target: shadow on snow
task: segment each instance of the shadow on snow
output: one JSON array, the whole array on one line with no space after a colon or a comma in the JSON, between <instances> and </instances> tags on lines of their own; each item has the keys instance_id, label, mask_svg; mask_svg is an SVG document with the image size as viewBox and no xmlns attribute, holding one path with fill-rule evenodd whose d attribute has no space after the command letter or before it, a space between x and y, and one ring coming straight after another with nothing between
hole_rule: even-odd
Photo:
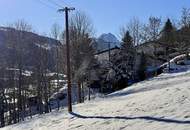
<instances>
[{"instance_id":1,"label":"shadow on snow","mask_svg":"<svg viewBox=\"0 0 190 130\"><path fill-rule=\"evenodd\" d=\"M189 124L190 126L190 121L179 120L173 119L164 118L158 117L144 116L134 117L118 116L87 116L81 115L77 113L71 112L73 113L69 113L72 115L78 118L87 119L111 119L126 120L143 120L152 121L163 122L168 123L183 124Z\"/></svg>"}]
</instances>

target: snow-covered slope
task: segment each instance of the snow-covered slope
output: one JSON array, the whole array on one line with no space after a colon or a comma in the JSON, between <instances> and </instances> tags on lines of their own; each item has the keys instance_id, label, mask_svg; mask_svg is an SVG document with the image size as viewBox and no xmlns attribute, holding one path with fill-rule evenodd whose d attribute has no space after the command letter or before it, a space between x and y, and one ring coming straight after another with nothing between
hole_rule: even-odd
<instances>
[{"instance_id":1,"label":"snow-covered slope","mask_svg":"<svg viewBox=\"0 0 190 130\"><path fill-rule=\"evenodd\" d=\"M168 74L163 74L158 77L144 81L140 83L135 84L130 87L115 93L109 95L105 98L100 98L90 102L87 102L83 104L75 105L73 109L75 113L69 114L67 113L66 108L59 112L55 112L48 114L44 116L37 116L22 123L10 126L0 129L1 130L67 130L190 130L190 70L185 72Z\"/></svg>"}]
</instances>

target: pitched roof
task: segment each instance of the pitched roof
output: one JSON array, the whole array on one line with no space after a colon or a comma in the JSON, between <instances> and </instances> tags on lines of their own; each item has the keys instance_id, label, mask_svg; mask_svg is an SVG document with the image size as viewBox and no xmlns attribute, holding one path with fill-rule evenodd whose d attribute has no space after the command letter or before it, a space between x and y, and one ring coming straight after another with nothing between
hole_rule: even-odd
<instances>
[{"instance_id":1,"label":"pitched roof","mask_svg":"<svg viewBox=\"0 0 190 130\"><path fill-rule=\"evenodd\" d=\"M115 46L115 47L108 49L102 50L104 51L100 51L96 53L94 54L97 55L111 51L117 49L121 49L119 47Z\"/></svg>"}]
</instances>

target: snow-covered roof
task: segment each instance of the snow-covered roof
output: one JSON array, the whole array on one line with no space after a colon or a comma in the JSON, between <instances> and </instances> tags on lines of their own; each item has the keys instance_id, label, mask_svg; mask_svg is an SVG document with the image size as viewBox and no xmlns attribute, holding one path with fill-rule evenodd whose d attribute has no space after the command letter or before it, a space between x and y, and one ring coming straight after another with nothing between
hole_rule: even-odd
<instances>
[{"instance_id":1,"label":"snow-covered roof","mask_svg":"<svg viewBox=\"0 0 190 130\"><path fill-rule=\"evenodd\" d=\"M115 47L108 49L103 50L96 53L94 54L97 55L109 52L110 51L117 50L121 49L119 47L115 46Z\"/></svg>"}]
</instances>

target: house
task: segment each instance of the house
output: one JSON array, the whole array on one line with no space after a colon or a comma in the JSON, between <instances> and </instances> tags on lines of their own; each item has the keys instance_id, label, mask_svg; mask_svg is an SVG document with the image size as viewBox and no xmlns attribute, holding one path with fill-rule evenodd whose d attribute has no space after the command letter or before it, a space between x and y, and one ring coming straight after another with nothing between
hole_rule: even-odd
<instances>
[{"instance_id":1,"label":"house","mask_svg":"<svg viewBox=\"0 0 190 130\"><path fill-rule=\"evenodd\" d=\"M100 62L110 61L111 60L111 56L118 51L119 51L120 48L116 46L115 47L108 49L98 52L95 54L95 58Z\"/></svg>"},{"instance_id":2,"label":"house","mask_svg":"<svg viewBox=\"0 0 190 130\"><path fill-rule=\"evenodd\" d=\"M142 52L146 55L147 59L148 66L158 66L162 64L168 60L166 58L165 60L166 52L166 48L164 44L165 43L163 43L156 41L148 41L150 42L146 42L136 47L138 53L142 53Z\"/></svg>"}]
</instances>

